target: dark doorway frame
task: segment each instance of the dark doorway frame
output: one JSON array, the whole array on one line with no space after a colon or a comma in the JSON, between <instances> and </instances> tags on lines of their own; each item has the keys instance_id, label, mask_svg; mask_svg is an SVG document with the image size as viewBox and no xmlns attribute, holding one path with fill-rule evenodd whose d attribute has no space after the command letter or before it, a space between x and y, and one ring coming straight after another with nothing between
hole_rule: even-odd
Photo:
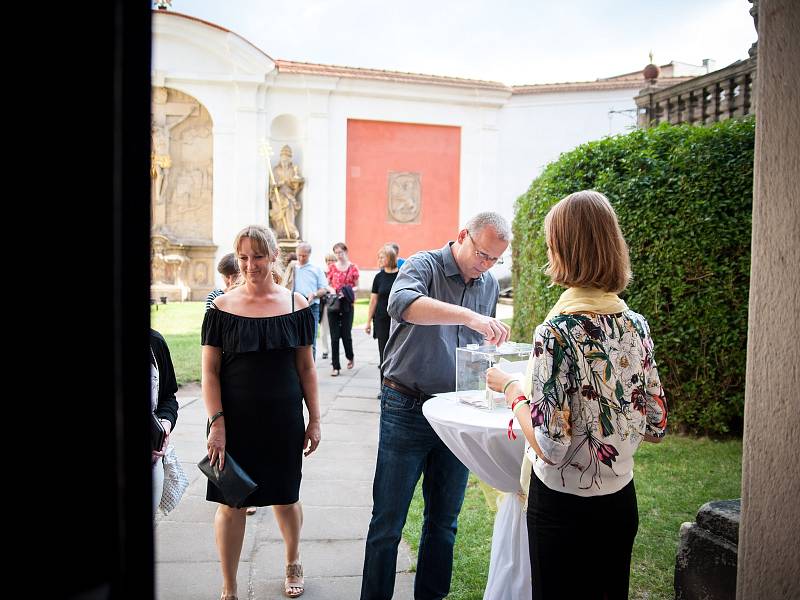
<instances>
[{"instance_id":1,"label":"dark doorway frame","mask_svg":"<svg viewBox=\"0 0 800 600\"><path fill-rule=\"evenodd\" d=\"M47 115L58 115L58 141L57 166L48 167L46 181L36 181L37 191L48 196L57 253L62 261L52 283L64 300L57 315L63 320L48 327L54 381L37 383L58 390L54 405L55 446L61 449L51 484L49 471L46 485L57 491L47 512L56 512L38 557L47 569L45 587L53 586L57 597L81 599L154 598L154 549L149 436L149 405L150 165L151 2L112 1L93 5L57 4L40 7L46 33L37 32L49 49L47 89L59 98Z\"/></svg>"}]
</instances>

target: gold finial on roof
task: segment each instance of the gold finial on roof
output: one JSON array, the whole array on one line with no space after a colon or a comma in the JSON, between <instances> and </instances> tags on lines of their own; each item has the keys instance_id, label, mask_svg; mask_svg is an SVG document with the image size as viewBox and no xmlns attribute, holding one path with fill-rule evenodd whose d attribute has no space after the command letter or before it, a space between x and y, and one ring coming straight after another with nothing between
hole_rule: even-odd
<instances>
[{"instance_id":1,"label":"gold finial on roof","mask_svg":"<svg viewBox=\"0 0 800 600\"><path fill-rule=\"evenodd\" d=\"M654 85L656 81L660 74L660 68L653 63L653 54L652 49L649 54L650 62L643 70L643 74L644 78L651 84L649 85Z\"/></svg>"}]
</instances>

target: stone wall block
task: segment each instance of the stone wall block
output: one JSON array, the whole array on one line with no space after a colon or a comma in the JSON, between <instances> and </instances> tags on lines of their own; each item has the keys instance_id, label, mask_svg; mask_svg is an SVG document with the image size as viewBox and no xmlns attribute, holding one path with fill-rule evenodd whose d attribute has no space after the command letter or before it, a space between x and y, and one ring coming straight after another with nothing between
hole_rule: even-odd
<instances>
[{"instance_id":1,"label":"stone wall block","mask_svg":"<svg viewBox=\"0 0 800 600\"><path fill-rule=\"evenodd\" d=\"M740 504L740 500L727 500L706 503L699 509L695 523L683 523L680 530L680 540L676 558L675 577L674 582L676 600L728 600L736 597L737 550Z\"/></svg>"}]
</instances>

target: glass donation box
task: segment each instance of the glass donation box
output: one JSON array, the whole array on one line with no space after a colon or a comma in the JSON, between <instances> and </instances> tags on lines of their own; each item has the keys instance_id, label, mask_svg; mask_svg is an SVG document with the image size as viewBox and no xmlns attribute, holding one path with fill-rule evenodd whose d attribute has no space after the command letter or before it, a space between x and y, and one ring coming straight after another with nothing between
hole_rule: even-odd
<instances>
[{"instance_id":1,"label":"glass donation box","mask_svg":"<svg viewBox=\"0 0 800 600\"><path fill-rule=\"evenodd\" d=\"M532 344L511 342L506 342L500 346L471 344L456 349L456 391L458 395L459 401L484 410L492 410L497 407L506 406L503 394L499 392L494 392L486 386L486 371L491 367L496 367L508 373L516 374L522 381L533 348Z\"/></svg>"}]
</instances>

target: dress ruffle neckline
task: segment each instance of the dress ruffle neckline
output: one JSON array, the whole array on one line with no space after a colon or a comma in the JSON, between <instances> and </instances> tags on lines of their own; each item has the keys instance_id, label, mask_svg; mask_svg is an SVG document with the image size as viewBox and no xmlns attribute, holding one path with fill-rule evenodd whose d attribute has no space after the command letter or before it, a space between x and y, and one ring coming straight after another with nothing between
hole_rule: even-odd
<instances>
[{"instance_id":1,"label":"dress ruffle neckline","mask_svg":"<svg viewBox=\"0 0 800 600\"><path fill-rule=\"evenodd\" d=\"M234 314L213 307L205 312L201 333L201 345L220 347L225 352L256 352L312 345L315 322L315 317L310 307L279 315L263 317L247 317Z\"/></svg>"}]
</instances>

